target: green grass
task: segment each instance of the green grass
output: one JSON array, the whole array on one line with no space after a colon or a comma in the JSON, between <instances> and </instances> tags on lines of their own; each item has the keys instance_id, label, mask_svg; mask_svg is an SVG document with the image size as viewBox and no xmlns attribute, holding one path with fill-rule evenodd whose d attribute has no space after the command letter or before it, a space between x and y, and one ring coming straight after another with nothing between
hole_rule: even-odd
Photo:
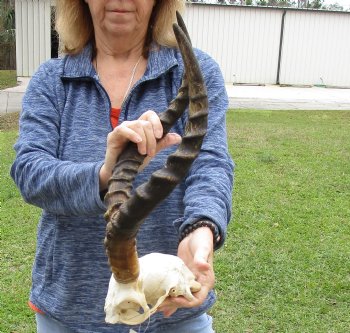
<instances>
[{"instance_id":1,"label":"green grass","mask_svg":"<svg viewBox=\"0 0 350 333\"><path fill-rule=\"evenodd\" d=\"M33 254L35 249L36 229L39 210L24 203L9 175L10 166L14 158L13 145L17 136L17 126L18 114L8 114L0 116L0 191L0 295L0 332L3 333L17 332L30 333L35 331L32 312L28 309L27 302L29 290L31 282L31 267L33 259Z\"/></svg>"},{"instance_id":2,"label":"green grass","mask_svg":"<svg viewBox=\"0 0 350 333\"><path fill-rule=\"evenodd\" d=\"M230 151L236 163L234 202L234 223L230 223L227 241L223 249L217 252L215 261L218 301L211 313L214 317L217 333L272 333L277 332L310 333L348 333L350 326L350 181L350 111L273 111L237 110L228 112L228 127ZM26 306L30 285L30 274L34 251L36 227L39 210L23 203L8 174L14 156L12 146L17 136L15 115L0 116L0 187L1 257L0 268L1 279L0 286L0 332L35 332L33 316Z\"/></svg>"},{"instance_id":3,"label":"green grass","mask_svg":"<svg viewBox=\"0 0 350 333\"><path fill-rule=\"evenodd\" d=\"M224 248L216 257L217 289L219 300L213 311L218 332L286 332L345 333L350 331L350 138L350 111L266 111L242 110L228 112L228 126L230 151L237 165L234 198L234 222L230 225L228 239Z\"/></svg>"},{"instance_id":4,"label":"green grass","mask_svg":"<svg viewBox=\"0 0 350 333\"><path fill-rule=\"evenodd\" d=\"M0 70L0 90L12 87L15 87L17 84L16 70Z\"/></svg>"}]
</instances>

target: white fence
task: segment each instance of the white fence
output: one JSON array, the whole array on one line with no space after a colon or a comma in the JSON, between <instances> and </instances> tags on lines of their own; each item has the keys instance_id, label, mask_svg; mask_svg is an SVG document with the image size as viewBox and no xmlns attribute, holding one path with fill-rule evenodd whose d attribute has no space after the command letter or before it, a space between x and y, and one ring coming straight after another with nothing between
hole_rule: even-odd
<instances>
[{"instance_id":1,"label":"white fence","mask_svg":"<svg viewBox=\"0 0 350 333\"><path fill-rule=\"evenodd\" d=\"M187 6L185 20L192 39L193 45L209 53L220 64L226 83L271 84L312 85L320 85L350 87L350 13L276 8L192 4ZM38 66L42 62L50 57L50 7L54 0L16 0L17 66L17 76L30 76Z\"/></svg>"},{"instance_id":2,"label":"white fence","mask_svg":"<svg viewBox=\"0 0 350 333\"><path fill-rule=\"evenodd\" d=\"M16 32L16 60L17 76L23 76L21 77L31 76L41 63L50 58L51 54L51 0L15 0Z\"/></svg>"},{"instance_id":3,"label":"white fence","mask_svg":"<svg viewBox=\"0 0 350 333\"><path fill-rule=\"evenodd\" d=\"M272 84L313 85L342 86L350 88L350 13L342 12L330 12L310 10L298 10L278 8L231 6L199 5L193 4L187 7L186 20L194 45L207 52L215 58L221 66L226 83Z\"/></svg>"},{"instance_id":4,"label":"white fence","mask_svg":"<svg viewBox=\"0 0 350 333\"><path fill-rule=\"evenodd\" d=\"M298 12L292 11L287 13L286 17L282 51L281 68L281 83L294 84L324 84L328 86L339 86L350 87L350 13L345 14L337 13L315 12Z\"/></svg>"}]
</instances>

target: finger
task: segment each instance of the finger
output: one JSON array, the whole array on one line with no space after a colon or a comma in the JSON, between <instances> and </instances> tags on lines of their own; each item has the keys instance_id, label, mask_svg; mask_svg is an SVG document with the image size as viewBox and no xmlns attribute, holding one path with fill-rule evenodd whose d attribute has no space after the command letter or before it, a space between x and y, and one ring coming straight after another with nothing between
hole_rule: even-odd
<instances>
[{"instance_id":1,"label":"finger","mask_svg":"<svg viewBox=\"0 0 350 333\"><path fill-rule=\"evenodd\" d=\"M152 157L155 155L156 151L157 142L154 131L153 125L149 121L141 120L141 122L144 133L146 140L146 151L147 155Z\"/></svg>"},{"instance_id":2,"label":"finger","mask_svg":"<svg viewBox=\"0 0 350 333\"><path fill-rule=\"evenodd\" d=\"M162 312L165 317L169 317L170 316L177 311L177 307L173 306L174 305L167 306L161 305L157 310L157 312Z\"/></svg>"},{"instance_id":3,"label":"finger","mask_svg":"<svg viewBox=\"0 0 350 333\"><path fill-rule=\"evenodd\" d=\"M124 148L127 142L131 141L137 143L139 143L142 139L138 133L127 127L123 126L120 126L108 134L107 141L107 148L105 158L105 168L108 173L111 173L117 159Z\"/></svg>"},{"instance_id":4,"label":"finger","mask_svg":"<svg viewBox=\"0 0 350 333\"><path fill-rule=\"evenodd\" d=\"M137 120L135 121L125 122L122 124L126 123L124 127L128 128L136 133L142 139L137 142L138 150L141 155L145 155L147 152L147 139L144 127L148 125L146 121L141 120Z\"/></svg>"},{"instance_id":5,"label":"finger","mask_svg":"<svg viewBox=\"0 0 350 333\"><path fill-rule=\"evenodd\" d=\"M201 305L204 301L206 299L207 293L207 292L202 291L197 293L196 292L193 296L195 297L190 301L182 296L176 297L172 297L170 298L170 302L172 305L172 307L181 308L186 308L197 307Z\"/></svg>"},{"instance_id":6,"label":"finger","mask_svg":"<svg viewBox=\"0 0 350 333\"><path fill-rule=\"evenodd\" d=\"M168 296L158 309L158 311L162 312L166 312L172 309L197 307L201 305L206 299L211 288L209 286L203 285L202 284L202 288L198 291L199 292L193 293L193 299L191 300L186 299L184 296L172 297Z\"/></svg>"},{"instance_id":7,"label":"finger","mask_svg":"<svg viewBox=\"0 0 350 333\"><path fill-rule=\"evenodd\" d=\"M177 311L177 308L172 308L174 309L169 309L165 311L163 311L164 318L165 317L169 317Z\"/></svg>"},{"instance_id":8,"label":"finger","mask_svg":"<svg viewBox=\"0 0 350 333\"><path fill-rule=\"evenodd\" d=\"M138 143L142 141L142 137L135 131L131 128L130 129L126 123L125 125L121 125L115 128L112 132L108 134L107 140L109 145L113 147L119 148L119 146L124 146L126 142L131 141L135 143Z\"/></svg>"},{"instance_id":9,"label":"finger","mask_svg":"<svg viewBox=\"0 0 350 333\"><path fill-rule=\"evenodd\" d=\"M154 111L150 110L149 110L142 114L140 118L140 119L149 121L152 125L153 131L156 139L160 139L163 135L163 129L159 116Z\"/></svg>"}]
</instances>

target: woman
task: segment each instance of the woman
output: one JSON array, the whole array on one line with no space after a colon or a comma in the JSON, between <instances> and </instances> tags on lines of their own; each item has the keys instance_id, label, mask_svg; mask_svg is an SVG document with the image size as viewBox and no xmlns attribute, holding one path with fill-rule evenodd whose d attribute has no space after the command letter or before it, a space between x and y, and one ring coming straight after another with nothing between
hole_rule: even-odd
<instances>
[{"instance_id":1,"label":"woman","mask_svg":"<svg viewBox=\"0 0 350 333\"><path fill-rule=\"evenodd\" d=\"M182 60L171 32L176 10L182 10L185 1L173 0L146 1L142 0L58 0L57 4L58 18L57 27L66 56L43 64L33 77L25 95L20 123L20 135L15 147L17 154L11 173L25 200L43 209L38 229L37 251L33 271L33 283L29 303L36 312L38 332L116 332L120 333L129 332L130 326L105 324L103 310L110 274L103 244L105 225L103 214L106 208L102 200L114 163L128 141L136 142L139 152L153 159L137 178L135 186L147 180L152 172L162 167L166 158L180 141L184 130L185 116L177 122L170 133L157 143L162 136L162 127L157 114L165 110L180 86L184 68ZM204 53L197 50L196 54L207 85L209 100L209 119L208 132L200 154L187 177L172 193L145 221L138 235L138 251L140 256L153 252L167 253L180 256L195 275L202 287L191 303L181 297L167 299L149 322L134 328L140 332L213 332L210 317L205 313L214 303L213 249L221 246L224 242L227 224L230 218L233 165L227 150L225 126L225 113L228 103L222 76L216 63ZM199 221L207 220L206 227L200 227Z\"/></svg>"}]
</instances>

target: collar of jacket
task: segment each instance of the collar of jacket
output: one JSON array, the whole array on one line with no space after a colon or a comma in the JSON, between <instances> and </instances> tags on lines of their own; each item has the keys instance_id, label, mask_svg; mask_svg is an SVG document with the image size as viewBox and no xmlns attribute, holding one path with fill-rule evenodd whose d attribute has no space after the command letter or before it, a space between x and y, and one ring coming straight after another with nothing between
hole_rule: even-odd
<instances>
[{"instance_id":1,"label":"collar of jacket","mask_svg":"<svg viewBox=\"0 0 350 333\"><path fill-rule=\"evenodd\" d=\"M153 79L163 74L178 64L178 62L175 54L177 50L161 46L154 43L151 48L149 54L147 67L144 75L142 81ZM73 56L69 55L65 57L65 61L63 73L63 78L68 79L76 79L97 78L97 74L92 63L92 45L88 44L81 53Z\"/></svg>"}]
</instances>

